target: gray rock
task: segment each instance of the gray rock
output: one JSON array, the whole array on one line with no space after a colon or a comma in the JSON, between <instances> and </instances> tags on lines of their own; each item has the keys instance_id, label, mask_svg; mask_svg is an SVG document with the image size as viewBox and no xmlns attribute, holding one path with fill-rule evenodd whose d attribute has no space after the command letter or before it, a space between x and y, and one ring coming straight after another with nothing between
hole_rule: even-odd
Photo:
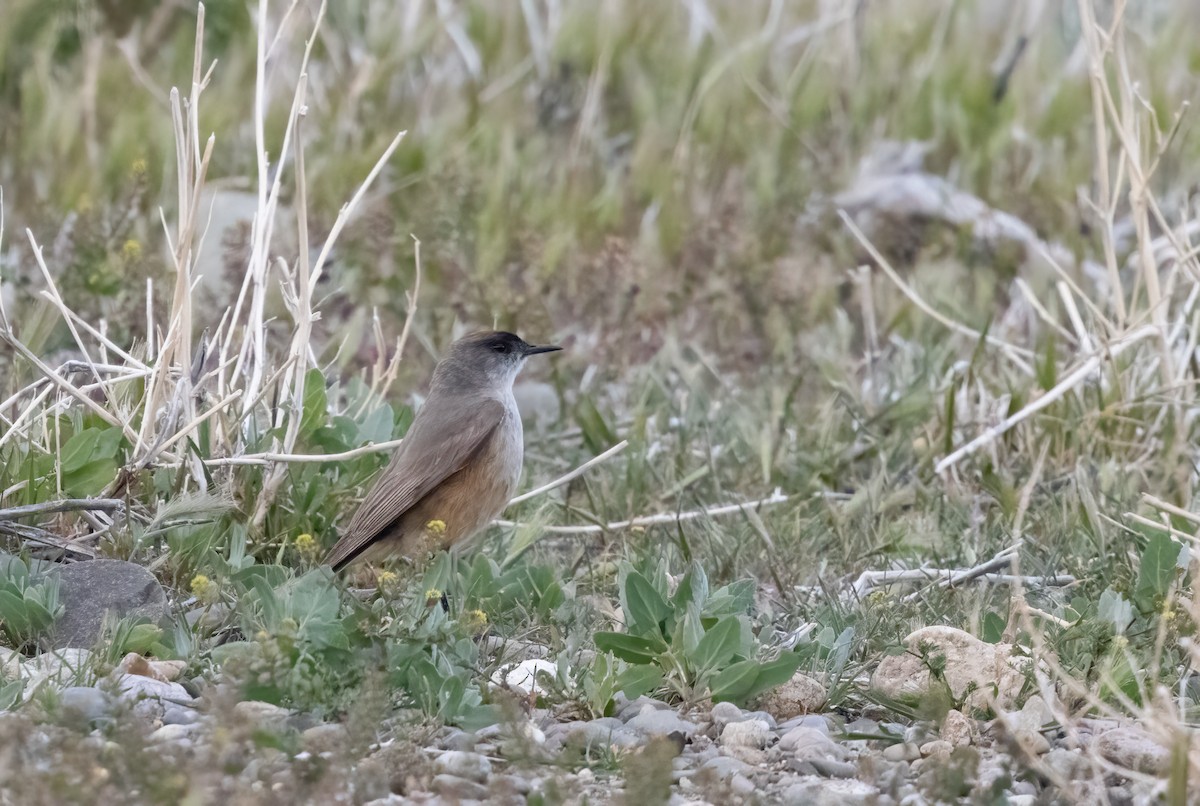
<instances>
[{"instance_id":1,"label":"gray rock","mask_svg":"<svg viewBox=\"0 0 1200 806\"><path fill-rule=\"evenodd\" d=\"M626 700L622 694L618 693L614 698L614 708L616 717L625 722L640 714L646 706L650 706L657 710L668 710L674 712L673 708L668 704L642 695L633 701Z\"/></svg>"},{"instance_id":2,"label":"gray rock","mask_svg":"<svg viewBox=\"0 0 1200 806\"><path fill-rule=\"evenodd\" d=\"M1071 780L1080 776L1085 772L1088 766L1088 760L1078 751L1069 750L1060 748L1055 748L1046 753L1042 760L1048 769L1065 779Z\"/></svg>"},{"instance_id":3,"label":"gray rock","mask_svg":"<svg viewBox=\"0 0 1200 806\"><path fill-rule=\"evenodd\" d=\"M779 719L786 719L799 715L813 713L822 707L827 699L827 691L823 685L802 673L796 673L791 680L765 694L760 700L762 708Z\"/></svg>"},{"instance_id":4,"label":"gray rock","mask_svg":"<svg viewBox=\"0 0 1200 806\"><path fill-rule=\"evenodd\" d=\"M80 686L70 686L62 690L60 694L60 706L63 714L69 718L93 723L102 720L110 714L110 702L108 696L102 691L96 688Z\"/></svg>"},{"instance_id":5,"label":"gray rock","mask_svg":"<svg viewBox=\"0 0 1200 806\"><path fill-rule=\"evenodd\" d=\"M718 730L723 729L728 723L740 721L746 718L742 709L730 702L719 702L714 704L711 713L711 720L717 726Z\"/></svg>"},{"instance_id":6,"label":"gray rock","mask_svg":"<svg viewBox=\"0 0 1200 806\"><path fill-rule=\"evenodd\" d=\"M719 780L725 781L738 774L745 775L751 774L754 769L751 765L734 758L725 756L717 756L704 762L699 769L713 775Z\"/></svg>"},{"instance_id":7,"label":"gray rock","mask_svg":"<svg viewBox=\"0 0 1200 806\"><path fill-rule=\"evenodd\" d=\"M678 733L687 738L694 734L699 728L696 724L681 718L674 711L658 709L647 703L638 714L627 721L626 727L646 736L667 736Z\"/></svg>"},{"instance_id":8,"label":"gray rock","mask_svg":"<svg viewBox=\"0 0 1200 806\"><path fill-rule=\"evenodd\" d=\"M61 565L52 572L60 581L60 601L64 609L55 624L51 638L53 647L91 648L98 639L107 613L116 618L132 617L156 624L166 624L169 616L166 594L154 576L142 566L121 560L100 559Z\"/></svg>"},{"instance_id":9,"label":"gray rock","mask_svg":"<svg viewBox=\"0 0 1200 806\"><path fill-rule=\"evenodd\" d=\"M467 800L483 801L488 797L489 791L487 787L480 783L448 774L444 773L435 776L432 782L432 789L444 798L452 802Z\"/></svg>"},{"instance_id":10,"label":"gray rock","mask_svg":"<svg viewBox=\"0 0 1200 806\"><path fill-rule=\"evenodd\" d=\"M477 753L462 751L448 751L435 758L435 766L441 773L481 783L486 782L491 772L491 762L485 757Z\"/></svg>"},{"instance_id":11,"label":"gray rock","mask_svg":"<svg viewBox=\"0 0 1200 806\"><path fill-rule=\"evenodd\" d=\"M729 785L734 794L738 795L744 798L747 797L756 791L756 787L753 782L741 774L734 774L729 780Z\"/></svg>"},{"instance_id":12,"label":"gray rock","mask_svg":"<svg viewBox=\"0 0 1200 806\"><path fill-rule=\"evenodd\" d=\"M804 761L815 759L831 759L840 761L845 760L846 751L826 735L812 728L802 727L794 728L780 739L780 747L783 751L791 754L798 759Z\"/></svg>"},{"instance_id":13,"label":"gray rock","mask_svg":"<svg viewBox=\"0 0 1200 806\"><path fill-rule=\"evenodd\" d=\"M610 718L602 718L588 722L579 722L566 734L566 741L581 744L585 747L601 746L615 748L625 748L637 746L641 743L636 733L626 727L618 720Z\"/></svg>"},{"instance_id":14,"label":"gray rock","mask_svg":"<svg viewBox=\"0 0 1200 806\"><path fill-rule=\"evenodd\" d=\"M1117 765L1140 772L1156 775L1161 775L1165 772L1170 760L1170 753L1142 728L1137 726L1130 726L1113 729L1102 734L1095 740L1095 747L1103 757Z\"/></svg>"},{"instance_id":15,"label":"gray rock","mask_svg":"<svg viewBox=\"0 0 1200 806\"><path fill-rule=\"evenodd\" d=\"M855 765L830 758L813 757L806 761L811 765L818 775L828 778L838 778L847 779L856 777L858 772Z\"/></svg>"},{"instance_id":16,"label":"gray rock","mask_svg":"<svg viewBox=\"0 0 1200 806\"><path fill-rule=\"evenodd\" d=\"M349 741L349 732L345 726L337 723L329 723L316 725L303 731L300 736L301 746L307 751L318 755L327 752L336 752L345 748Z\"/></svg>"},{"instance_id":17,"label":"gray rock","mask_svg":"<svg viewBox=\"0 0 1200 806\"><path fill-rule=\"evenodd\" d=\"M890 745L881 752L884 759L892 762L903 761L912 761L921 757L920 747L916 744L911 742L903 742Z\"/></svg>"},{"instance_id":18,"label":"gray rock","mask_svg":"<svg viewBox=\"0 0 1200 806\"><path fill-rule=\"evenodd\" d=\"M788 719L777 726L776 731L783 735L792 729L798 727L803 727L816 730L826 735L830 735L829 721L826 717L821 715L809 714ZM847 724L845 733L878 733L877 728L872 731L854 730ZM868 720L859 720L865 722L871 722Z\"/></svg>"},{"instance_id":19,"label":"gray rock","mask_svg":"<svg viewBox=\"0 0 1200 806\"><path fill-rule=\"evenodd\" d=\"M199 719L199 712L194 708L167 702L164 707L162 718L163 725L175 724L180 725L188 725L196 723Z\"/></svg>"}]
</instances>

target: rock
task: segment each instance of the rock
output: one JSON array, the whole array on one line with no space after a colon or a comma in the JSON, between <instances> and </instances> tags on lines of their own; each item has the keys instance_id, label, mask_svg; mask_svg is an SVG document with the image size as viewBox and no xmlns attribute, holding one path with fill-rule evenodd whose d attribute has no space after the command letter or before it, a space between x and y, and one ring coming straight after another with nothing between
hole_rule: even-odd
<instances>
[{"instance_id":1,"label":"rock","mask_svg":"<svg viewBox=\"0 0 1200 806\"><path fill-rule=\"evenodd\" d=\"M1050 749L1049 741L1041 734L1042 725L1053 721L1053 714L1039 695L1031 695L1020 711L1000 711L997 715L997 720L1009 734L1015 740L1028 752L1041 755Z\"/></svg>"},{"instance_id":2,"label":"rock","mask_svg":"<svg viewBox=\"0 0 1200 806\"><path fill-rule=\"evenodd\" d=\"M725 756L718 756L704 762L697 771L698 773L702 771L713 776L718 780L726 781L736 774L747 775L753 773L753 767L737 759Z\"/></svg>"},{"instance_id":3,"label":"rock","mask_svg":"<svg viewBox=\"0 0 1200 806\"><path fill-rule=\"evenodd\" d=\"M1140 772L1155 775L1162 775L1167 769L1170 759L1170 752L1158 743L1149 733L1139 726L1129 726L1114 729L1103 733L1095 740L1094 747L1101 756L1119 766Z\"/></svg>"},{"instance_id":4,"label":"rock","mask_svg":"<svg viewBox=\"0 0 1200 806\"><path fill-rule=\"evenodd\" d=\"M432 783L432 790L451 802L469 800L483 801L487 799L489 791L487 787L477 782L443 773L435 776Z\"/></svg>"},{"instance_id":5,"label":"rock","mask_svg":"<svg viewBox=\"0 0 1200 806\"><path fill-rule=\"evenodd\" d=\"M260 701L250 700L239 702L232 709L235 716L258 727L273 731L282 731L286 726L291 714L289 710L271 703Z\"/></svg>"},{"instance_id":6,"label":"rock","mask_svg":"<svg viewBox=\"0 0 1200 806\"><path fill-rule=\"evenodd\" d=\"M825 716L811 714L791 718L778 725L777 730L782 735L797 727L803 727L813 729L826 735L830 734L829 723ZM869 720L859 720L858 723L852 723L845 726L845 733L860 733L877 734L879 729L877 724Z\"/></svg>"},{"instance_id":7,"label":"rock","mask_svg":"<svg viewBox=\"0 0 1200 806\"><path fill-rule=\"evenodd\" d=\"M53 647L91 648L100 635L106 616L138 619L161 625L168 621L169 613L166 595L159 583L149 571L135 563L111 559L99 559L61 565L52 572L60 581L60 599L63 609L53 628L51 638Z\"/></svg>"},{"instance_id":8,"label":"rock","mask_svg":"<svg viewBox=\"0 0 1200 806\"><path fill-rule=\"evenodd\" d=\"M932 757L939 760L944 760L949 758L954 748L950 743L944 740L939 739L928 742L920 747L920 752L923 757Z\"/></svg>"},{"instance_id":9,"label":"rock","mask_svg":"<svg viewBox=\"0 0 1200 806\"><path fill-rule=\"evenodd\" d=\"M972 744L972 734L974 730L974 723L960 711L953 709L947 712L940 731L941 738L955 747L966 746Z\"/></svg>"},{"instance_id":10,"label":"rock","mask_svg":"<svg viewBox=\"0 0 1200 806\"><path fill-rule=\"evenodd\" d=\"M171 701L189 703L192 698L184 687L174 682L164 682L137 675L121 674L115 677L120 698L133 704L134 713L145 719L152 721L161 721Z\"/></svg>"},{"instance_id":11,"label":"rock","mask_svg":"<svg viewBox=\"0 0 1200 806\"><path fill-rule=\"evenodd\" d=\"M6 681L26 679L25 695L27 699L42 684L48 682L63 686L72 686L78 680L83 678L91 666L92 654L89 650L76 648L61 648L42 653L35 657L27 659L15 652L5 658L4 662L3 675Z\"/></svg>"},{"instance_id":12,"label":"rock","mask_svg":"<svg viewBox=\"0 0 1200 806\"><path fill-rule=\"evenodd\" d=\"M869 784L855 780L836 779L832 780L815 777L807 777L788 786L782 791L779 802L785 806L874 806L878 801L880 794L877 788Z\"/></svg>"},{"instance_id":13,"label":"rock","mask_svg":"<svg viewBox=\"0 0 1200 806\"><path fill-rule=\"evenodd\" d=\"M760 706L778 720L785 720L796 716L817 712L827 701L827 692L823 685L802 673L796 673L789 681L769 692L760 699Z\"/></svg>"},{"instance_id":14,"label":"rock","mask_svg":"<svg viewBox=\"0 0 1200 806\"><path fill-rule=\"evenodd\" d=\"M166 743L170 742L183 743L190 743L191 736L198 726L194 725L165 724L154 731L149 735L148 740L152 743Z\"/></svg>"},{"instance_id":15,"label":"rock","mask_svg":"<svg viewBox=\"0 0 1200 806\"><path fill-rule=\"evenodd\" d=\"M344 725L335 723L328 723L314 726L303 731L300 736L300 743L304 750L317 755L328 752L335 753L345 748L349 742L349 732Z\"/></svg>"},{"instance_id":16,"label":"rock","mask_svg":"<svg viewBox=\"0 0 1200 806\"><path fill-rule=\"evenodd\" d=\"M625 748L638 746L641 742L637 734L627 728L619 720L612 718L602 718L588 722L578 722L567 732L565 740L570 743L581 744L586 748L597 746L613 748Z\"/></svg>"},{"instance_id":17,"label":"rock","mask_svg":"<svg viewBox=\"0 0 1200 806\"><path fill-rule=\"evenodd\" d=\"M921 757L921 749L917 744L910 742L900 742L888 746L882 751L882 755L885 760L893 762L906 761L912 761Z\"/></svg>"},{"instance_id":18,"label":"rock","mask_svg":"<svg viewBox=\"0 0 1200 806\"><path fill-rule=\"evenodd\" d=\"M177 724L186 725L196 723L199 719L199 713L195 708L179 705L172 703L165 703L161 720L163 724Z\"/></svg>"},{"instance_id":19,"label":"rock","mask_svg":"<svg viewBox=\"0 0 1200 806\"><path fill-rule=\"evenodd\" d=\"M689 738L699 729L696 724L681 718L674 711L657 709L651 705L645 705L637 715L627 721L626 727L645 736L669 736L673 734L679 734L685 738Z\"/></svg>"},{"instance_id":20,"label":"rock","mask_svg":"<svg viewBox=\"0 0 1200 806\"><path fill-rule=\"evenodd\" d=\"M735 774L729 779L728 784L733 793L744 799L756 791L756 787L752 781L740 774Z\"/></svg>"},{"instance_id":21,"label":"rock","mask_svg":"<svg viewBox=\"0 0 1200 806\"><path fill-rule=\"evenodd\" d=\"M64 716L89 723L97 722L109 716L111 706L109 698L102 690L93 687L75 686L69 686L60 692L59 705Z\"/></svg>"},{"instance_id":22,"label":"rock","mask_svg":"<svg viewBox=\"0 0 1200 806\"><path fill-rule=\"evenodd\" d=\"M780 749L800 760L805 761L816 758L832 758L840 761L846 759L846 750L825 734L812 728L798 727L790 731L781 738L779 745Z\"/></svg>"},{"instance_id":23,"label":"rock","mask_svg":"<svg viewBox=\"0 0 1200 806\"><path fill-rule=\"evenodd\" d=\"M726 747L747 747L759 749L764 748L775 738L768 724L764 720L754 719L728 723L722 731L719 742Z\"/></svg>"},{"instance_id":24,"label":"rock","mask_svg":"<svg viewBox=\"0 0 1200 806\"><path fill-rule=\"evenodd\" d=\"M117 667L117 671L149 677L165 682L177 679L186 667L186 662L181 660L149 660L137 653L131 653L126 655Z\"/></svg>"},{"instance_id":25,"label":"rock","mask_svg":"<svg viewBox=\"0 0 1200 806\"><path fill-rule=\"evenodd\" d=\"M494 685L514 690L519 694L527 696L536 691L544 691L547 678L552 681L557 677L557 665L550 661L537 658L522 661L516 665L503 666L493 674L492 681Z\"/></svg>"},{"instance_id":26,"label":"rock","mask_svg":"<svg viewBox=\"0 0 1200 806\"><path fill-rule=\"evenodd\" d=\"M858 772L857 767L852 764L830 758L815 757L808 760L817 774L827 778L840 778L844 779L855 778Z\"/></svg>"},{"instance_id":27,"label":"rock","mask_svg":"<svg viewBox=\"0 0 1200 806\"><path fill-rule=\"evenodd\" d=\"M447 751L438 756L435 760L435 766L440 772L457 777L481 783L486 782L491 772L491 762L485 757L477 753L462 751Z\"/></svg>"},{"instance_id":28,"label":"rock","mask_svg":"<svg viewBox=\"0 0 1200 806\"><path fill-rule=\"evenodd\" d=\"M713 723L717 726L718 730L723 729L728 723L740 721L746 718L743 713L742 709L730 702L718 702L713 705L710 716Z\"/></svg>"},{"instance_id":29,"label":"rock","mask_svg":"<svg viewBox=\"0 0 1200 806\"><path fill-rule=\"evenodd\" d=\"M614 715L624 723L638 715L648 706L658 710L668 710L674 712L673 708L668 704L642 695L633 701L629 701L619 692L614 698Z\"/></svg>"},{"instance_id":30,"label":"rock","mask_svg":"<svg viewBox=\"0 0 1200 806\"><path fill-rule=\"evenodd\" d=\"M1089 763L1086 757L1078 751L1059 748L1048 750L1042 760L1049 770L1064 779L1069 780L1081 777L1086 771Z\"/></svg>"},{"instance_id":31,"label":"rock","mask_svg":"<svg viewBox=\"0 0 1200 806\"><path fill-rule=\"evenodd\" d=\"M883 658L872 677L871 686L886 696L899 699L910 699L924 697L930 689L931 680L927 663L917 654L923 645L945 658L944 677L953 697L966 700L968 707L983 709L994 705L998 708L1014 708L1019 700L1031 660L1013 654L1013 644L988 644L961 630L945 626L929 626L911 633L904 641L910 652Z\"/></svg>"}]
</instances>

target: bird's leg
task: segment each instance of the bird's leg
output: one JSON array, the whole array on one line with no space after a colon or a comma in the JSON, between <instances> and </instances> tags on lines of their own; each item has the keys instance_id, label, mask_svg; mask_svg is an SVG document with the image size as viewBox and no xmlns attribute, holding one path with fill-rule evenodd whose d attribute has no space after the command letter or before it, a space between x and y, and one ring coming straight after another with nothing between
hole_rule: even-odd
<instances>
[{"instance_id":1,"label":"bird's leg","mask_svg":"<svg viewBox=\"0 0 1200 806\"><path fill-rule=\"evenodd\" d=\"M448 595L443 591L440 598L440 603L444 613L449 614L450 609Z\"/></svg>"}]
</instances>

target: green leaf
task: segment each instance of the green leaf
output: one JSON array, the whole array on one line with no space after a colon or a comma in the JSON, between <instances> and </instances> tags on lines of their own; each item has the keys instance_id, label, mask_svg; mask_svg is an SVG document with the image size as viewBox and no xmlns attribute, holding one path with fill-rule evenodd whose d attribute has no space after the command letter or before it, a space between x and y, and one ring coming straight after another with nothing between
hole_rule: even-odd
<instances>
[{"instance_id":1,"label":"green leaf","mask_svg":"<svg viewBox=\"0 0 1200 806\"><path fill-rule=\"evenodd\" d=\"M1176 574L1181 548L1171 537L1163 533L1157 533L1150 537L1142 554L1137 583L1133 597L1136 604L1143 613L1156 609L1161 598L1165 596Z\"/></svg>"},{"instance_id":2,"label":"green leaf","mask_svg":"<svg viewBox=\"0 0 1200 806\"><path fill-rule=\"evenodd\" d=\"M28 639L31 628L30 620L23 600L8 590L0 590L0 619L12 635Z\"/></svg>"},{"instance_id":3,"label":"green leaf","mask_svg":"<svg viewBox=\"0 0 1200 806\"><path fill-rule=\"evenodd\" d=\"M672 609L663 597L643 575L636 571L630 571L625 577L623 603L630 628L639 634L659 637L663 635L661 625L672 613Z\"/></svg>"},{"instance_id":4,"label":"green leaf","mask_svg":"<svg viewBox=\"0 0 1200 806\"><path fill-rule=\"evenodd\" d=\"M313 368L306 373L304 382L303 407L300 429L302 435L311 434L326 422L328 403L325 380L320 370Z\"/></svg>"},{"instance_id":5,"label":"green leaf","mask_svg":"<svg viewBox=\"0 0 1200 806\"><path fill-rule=\"evenodd\" d=\"M758 675L759 669L759 662L751 660L747 660L733 664L718 674L713 679L710 685L712 700L717 701L739 700L744 698L746 692L750 691Z\"/></svg>"},{"instance_id":6,"label":"green leaf","mask_svg":"<svg viewBox=\"0 0 1200 806\"><path fill-rule=\"evenodd\" d=\"M1003 632L1006 626L1006 621L1000 615L993 611L988 611L984 616L981 630L982 634L981 638L984 642L994 644L999 642L1003 636Z\"/></svg>"},{"instance_id":7,"label":"green leaf","mask_svg":"<svg viewBox=\"0 0 1200 806\"><path fill-rule=\"evenodd\" d=\"M603 652L610 652L617 657L630 663L639 664L651 664L655 663L660 652L666 649L665 645L657 645L652 641L648 639L623 633L601 631L594 634L594 640L597 650Z\"/></svg>"},{"instance_id":8,"label":"green leaf","mask_svg":"<svg viewBox=\"0 0 1200 806\"><path fill-rule=\"evenodd\" d=\"M755 584L753 580L742 578L713 592L703 607L702 615L709 617L716 617L732 614L744 614L749 610L753 602Z\"/></svg>"},{"instance_id":9,"label":"green leaf","mask_svg":"<svg viewBox=\"0 0 1200 806\"><path fill-rule=\"evenodd\" d=\"M750 690L744 697L750 699L766 691L789 681L795 674L804 657L799 653L788 651L775 660L759 664L758 673Z\"/></svg>"},{"instance_id":10,"label":"green leaf","mask_svg":"<svg viewBox=\"0 0 1200 806\"><path fill-rule=\"evenodd\" d=\"M688 571L680 582L671 600L676 609L681 609L691 603L702 609L707 601L709 594L708 579L701 565L693 560Z\"/></svg>"},{"instance_id":11,"label":"green leaf","mask_svg":"<svg viewBox=\"0 0 1200 806\"><path fill-rule=\"evenodd\" d=\"M706 671L718 668L729 662L738 651L741 641L741 624L737 616L727 616L722 618L704 634L690 658L697 669Z\"/></svg>"},{"instance_id":12,"label":"green leaf","mask_svg":"<svg viewBox=\"0 0 1200 806\"><path fill-rule=\"evenodd\" d=\"M661 684L664 676L663 670L657 666L649 666L639 665L627 667L617 678L617 686L628 699L632 700L649 692Z\"/></svg>"},{"instance_id":13,"label":"green leaf","mask_svg":"<svg viewBox=\"0 0 1200 806\"><path fill-rule=\"evenodd\" d=\"M80 470L92 461L99 437L99 429L89 428L73 435L61 448L61 469L64 474L70 473Z\"/></svg>"},{"instance_id":14,"label":"green leaf","mask_svg":"<svg viewBox=\"0 0 1200 806\"><path fill-rule=\"evenodd\" d=\"M590 451L595 454L601 453L613 445L617 440L612 430L607 424L589 396L583 396L576 408L575 413L576 420L580 428L585 443Z\"/></svg>"},{"instance_id":15,"label":"green leaf","mask_svg":"<svg viewBox=\"0 0 1200 806\"><path fill-rule=\"evenodd\" d=\"M13 709L22 701L22 697L27 680L26 678L20 678L0 687L0 711L9 711Z\"/></svg>"}]
</instances>

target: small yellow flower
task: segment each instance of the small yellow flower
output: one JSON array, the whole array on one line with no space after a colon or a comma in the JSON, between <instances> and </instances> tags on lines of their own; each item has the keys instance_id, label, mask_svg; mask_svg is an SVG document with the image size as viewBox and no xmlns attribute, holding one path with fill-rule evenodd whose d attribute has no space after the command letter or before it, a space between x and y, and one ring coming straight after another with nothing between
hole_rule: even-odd
<instances>
[{"instance_id":1,"label":"small yellow flower","mask_svg":"<svg viewBox=\"0 0 1200 806\"><path fill-rule=\"evenodd\" d=\"M214 604L219 598L220 590L218 585L205 575L201 574L197 574L191 581L190 586L191 592L202 602L206 604Z\"/></svg>"},{"instance_id":2,"label":"small yellow flower","mask_svg":"<svg viewBox=\"0 0 1200 806\"><path fill-rule=\"evenodd\" d=\"M121 255L122 259L128 262L133 262L139 259L142 254L142 247L139 241L131 238L126 240L122 246Z\"/></svg>"},{"instance_id":3,"label":"small yellow flower","mask_svg":"<svg viewBox=\"0 0 1200 806\"><path fill-rule=\"evenodd\" d=\"M377 584L379 588L391 587L396 584L399 578L397 574L389 570L379 571L377 578Z\"/></svg>"},{"instance_id":4,"label":"small yellow flower","mask_svg":"<svg viewBox=\"0 0 1200 806\"><path fill-rule=\"evenodd\" d=\"M485 613L481 610L476 609L465 612L461 617L460 621L464 628L471 633L479 633L486 629L488 624L488 619Z\"/></svg>"},{"instance_id":5,"label":"small yellow flower","mask_svg":"<svg viewBox=\"0 0 1200 806\"><path fill-rule=\"evenodd\" d=\"M426 607L431 607L440 602L443 592L437 589L430 589L425 592Z\"/></svg>"},{"instance_id":6,"label":"small yellow flower","mask_svg":"<svg viewBox=\"0 0 1200 806\"><path fill-rule=\"evenodd\" d=\"M148 165L146 160L142 158L137 158L131 163L130 172L133 176L138 177L144 176L148 170Z\"/></svg>"},{"instance_id":7,"label":"small yellow flower","mask_svg":"<svg viewBox=\"0 0 1200 806\"><path fill-rule=\"evenodd\" d=\"M295 538L294 545L297 552L303 561L310 563L314 563L318 561L320 553L320 548L316 541L311 534L303 533Z\"/></svg>"},{"instance_id":8,"label":"small yellow flower","mask_svg":"<svg viewBox=\"0 0 1200 806\"><path fill-rule=\"evenodd\" d=\"M436 537L441 537L445 535L447 527L445 522L440 519L434 519L427 522L426 526L426 530Z\"/></svg>"}]
</instances>

